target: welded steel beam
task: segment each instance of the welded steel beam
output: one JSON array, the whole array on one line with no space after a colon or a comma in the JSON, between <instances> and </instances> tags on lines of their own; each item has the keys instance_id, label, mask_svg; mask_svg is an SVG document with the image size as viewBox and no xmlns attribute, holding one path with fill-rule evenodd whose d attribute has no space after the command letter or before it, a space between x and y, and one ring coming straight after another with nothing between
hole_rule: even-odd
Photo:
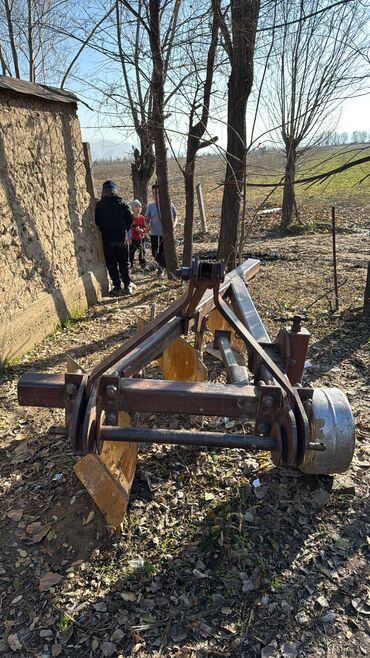
<instances>
[{"instance_id":1,"label":"welded steel beam","mask_svg":"<svg viewBox=\"0 0 370 658\"><path fill-rule=\"evenodd\" d=\"M188 382L179 382L166 380L128 379L122 378L120 382L119 410L129 412L137 411L148 412L163 412L168 413L235 417L242 416L254 418L256 414L259 392L258 387L250 386L239 386L208 383ZM104 384L104 376L100 383L102 391ZM102 402L104 408L104 400Z\"/></svg>"},{"instance_id":2,"label":"welded steel beam","mask_svg":"<svg viewBox=\"0 0 370 658\"><path fill-rule=\"evenodd\" d=\"M116 372L123 377L132 377L153 361L160 357L166 347L175 340L183 335L184 331L184 320L179 317L173 317L153 334L149 336L138 345L137 345L121 359L116 362L105 374L112 374Z\"/></svg>"},{"instance_id":3,"label":"welded steel beam","mask_svg":"<svg viewBox=\"0 0 370 658\"><path fill-rule=\"evenodd\" d=\"M123 344L93 368L89 375L88 389L90 389L93 383L103 374L115 369L115 364L122 359L133 350L139 346L149 337L153 334L171 319L179 314L185 306L188 299L188 293L185 293L169 307L159 314L152 320L144 326L142 330L129 339Z\"/></svg>"},{"instance_id":4,"label":"welded steel beam","mask_svg":"<svg viewBox=\"0 0 370 658\"><path fill-rule=\"evenodd\" d=\"M18 385L18 401L21 406L31 406L55 408L64 408L65 404L65 374L36 373L27 373L20 378ZM79 377L82 379L82 375Z\"/></svg>"},{"instance_id":5,"label":"welded steel beam","mask_svg":"<svg viewBox=\"0 0 370 658\"><path fill-rule=\"evenodd\" d=\"M228 295L229 296L234 310L237 316L246 327L253 337L259 342L270 343L271 341L262 321L257 311L246 285L240 277L233 277Z\"/></svg>"}]
</instances>

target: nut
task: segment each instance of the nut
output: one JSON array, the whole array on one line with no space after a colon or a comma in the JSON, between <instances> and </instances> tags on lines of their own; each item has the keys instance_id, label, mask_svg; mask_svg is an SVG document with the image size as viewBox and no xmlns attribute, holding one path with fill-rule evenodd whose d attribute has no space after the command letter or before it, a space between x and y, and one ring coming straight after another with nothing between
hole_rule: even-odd
<instances>
[{"instance_id":1,"label":"nut","mask_svg":"<svg viewBox=\"0 0 370 658\"><path fill-rule=\"evenodd\" d=\"M71 397L75 395L77 391L77 389L76 385L71 382L68 382L66 386L66 393Z\"/></svg>"},{"instance_id":2,"label":"nut","mask_svg":"<svg viewBox=\"0 0 370 658\"><path fill-rule=\"evenodd\" d=\"M118 389L117 388L114 384L108 384L105 390L106 394L109 399L113 399L116 395Z\"/></svg>"}]
</instances>

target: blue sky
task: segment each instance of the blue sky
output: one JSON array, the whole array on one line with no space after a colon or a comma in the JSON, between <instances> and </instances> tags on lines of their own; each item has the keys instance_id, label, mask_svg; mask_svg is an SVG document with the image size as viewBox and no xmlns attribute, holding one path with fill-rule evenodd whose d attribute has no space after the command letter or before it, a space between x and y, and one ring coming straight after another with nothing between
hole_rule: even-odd
<instances>
[{"instance_id":1,"label":"blue sky","mask_svg":"<svg viewBox=\"0 0 370 658\"><path fill-rule=\"evenodd\" d=\"M120 130L109 128L98 127L104 122L108 123L107 119L103 119L97 112L92 112L80 104L78 112L80 120L83 140L91 143L98 142L102 140L119 145L125 143L136 145L137 143L132 130ZM349 100L344 103L339 116L337 131L351 133L357 130L365 130L370 132L370 94L368 94ZM226 145L226 127L221 123L214 122L210 127L210 132L219 136L219 145L224 148Z\"/></svg>"},{"instance_id":2,"label":"blue sky","mask_svg":"<svg viewBox=\"0 0 370 658\"><path fill-rule=\"evenodd\" d=\"M126 123L127 119L120 120L104 116L98 112L90 110L80 102L78 112L84 141L88 141L92 144L106 140L118 145L125 143L137 145L136 137L134 131L130 128L119 130L109 126L119 123ZM79 61L77 74L80 82L70 78L70 85L80 96L84 100L91 105L97 105L96 93L89 83L89 77L96 81L97 87L104 80L109 81L113 79L114 73L113 68L115 64L108 64L97 51L85 50ZM333 113L333 127L338 117L337 132L346 132L350 134L354 131L363 130L370 132L370 93L350 99L342 104L339 111ZM209 125L209 134L218 136L218 145L222 148L226 148L226 126L224 122L211 121ZM264 132L265 128L262 120L257 122L256 136ZM180 148L179 141L175 134L173 145L176 151ZM187 118L184 114L184 119L179 121L183 123L183 131L186 132ZM220 85L226 87L226 77Z\"/></svg>"}]
</instances>

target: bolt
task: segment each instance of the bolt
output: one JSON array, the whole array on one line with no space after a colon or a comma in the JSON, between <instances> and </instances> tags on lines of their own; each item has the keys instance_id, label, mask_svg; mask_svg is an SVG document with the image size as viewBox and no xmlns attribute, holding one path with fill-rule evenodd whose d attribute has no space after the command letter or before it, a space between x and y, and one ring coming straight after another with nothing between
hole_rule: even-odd
<instances>
[{"instance_id":1,"label":"bolt","mask_svg":"<svg viewBox=\"0 0 370 658\"><path fill-rule=\"evenodd\" d=\"M264 381L263 380L259 380L257 384L258 387L261 387L266 385Z\"/></svg>"},{"instance_id":2,"label":"bolt","mask_svg":"<svg viewBox=\"0 0 370 658\"><path fill-rule=\"evenodd\" d=\"M109 425L114 425L116 420L114 414L111 413L107 415L106 420L106 424Z\"/></svg>"},{"instance_id":3,"label":"bolt","mask_svg":"<svg viewBox=\"0 0 370 658\"><path fill-rule=\"evenodd\" d=\"M66 392L69 396L73 397L76 393L77 389L76 385L70 382L66 384Z\"/></svg>"},{"instance_id":4,"label":"bolt","mask_svg":"<svg viewBox=\"0 0 370 658\"><path fill-rule=\"evenodd\" d=\"M115 385L111 384L107 385L107 386L105 391L107 396L109 399L113 399L115 396L117 392L117 388Z\"/></svg>"},{"instance_id":5,"label":"bolt","mask_svg":"<svg viewBox=\"0 0 370 658\"><path fill-rule=\"evenodd\" d=\"M274 400L272 396L268 395L268 396L263 397L262 402L262 407L264 411L269 411L272 407L274 403Z\"/></svg>"},{"instance_id":6,"label":"bolt","mask_svg":"<svg viewBox=\"0 0 370 658\"><path fill-rule=\"evenodd\" d=\"M301 327L302 317L298 315L294 315L292 324L291 329L292 332L298 333L301 331Z\"/></svg>"}]
</instances>

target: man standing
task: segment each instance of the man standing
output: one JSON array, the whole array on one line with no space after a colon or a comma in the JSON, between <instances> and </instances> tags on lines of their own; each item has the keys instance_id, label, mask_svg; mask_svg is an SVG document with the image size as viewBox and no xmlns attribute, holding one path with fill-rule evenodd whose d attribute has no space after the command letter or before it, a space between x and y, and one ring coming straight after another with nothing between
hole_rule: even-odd
<instances>
[{"instance_id":1,"label":"man standing","mask_svg":"<svg viewBox=\"0 0 370 658\"><path fill-rule=\"evenodd\" d=\"M146 209L145 220L147 228L150 228L151 238L151 246L152 254L158 266L158 276L164 276L166 267L164 249L162 224L161 221L161 216L158 184L151 185L154 202L148 205ZM171 210L173 225L175 228L176 224L176 218L177 216L175 207L171 203Z\"/></svg>"},{"instance_id":2,"label":"man standing","mask_svg":"<svg viewBox=\"0 0 370 658\"><path fill-rule=\"evenodd\" d=\"M95 222L101 232L106 265L113 284L113 288L110 292L112 295L117 296L122 293L128 295L132 293L130 274L128 236L128 232L132 223L132 216L129 207L118 194L117 185L112 181L109 180L103 183L101 199L97 202L95 212ZM121 288L121 279L124 286L123 292Z\"/></svg>"}]
</instances>

